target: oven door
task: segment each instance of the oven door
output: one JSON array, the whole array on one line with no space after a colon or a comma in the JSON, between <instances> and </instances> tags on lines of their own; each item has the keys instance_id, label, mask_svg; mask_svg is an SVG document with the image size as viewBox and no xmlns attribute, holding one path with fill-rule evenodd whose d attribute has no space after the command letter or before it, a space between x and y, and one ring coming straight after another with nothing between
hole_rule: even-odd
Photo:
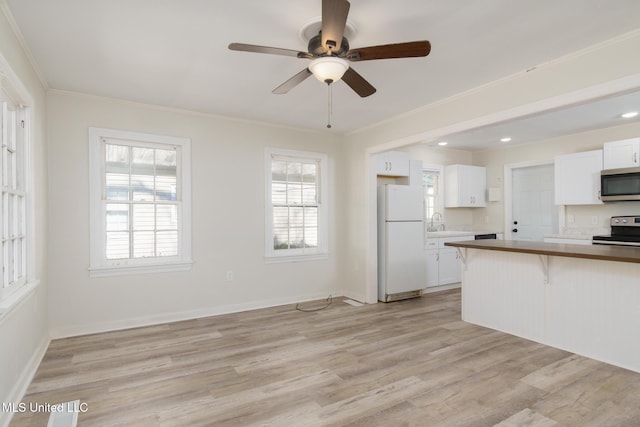
<instances>
[{"instance_id":1,"label":"oven door","mask_svg":"<svg viewBox=\"0 0 640 427\"><path fill-rule=\"evenodd\" d=\"M624 169L613 169L601 171L601 199L604 201L640 200L640 168L626 168Z\"/></svg>"}]
</instances>

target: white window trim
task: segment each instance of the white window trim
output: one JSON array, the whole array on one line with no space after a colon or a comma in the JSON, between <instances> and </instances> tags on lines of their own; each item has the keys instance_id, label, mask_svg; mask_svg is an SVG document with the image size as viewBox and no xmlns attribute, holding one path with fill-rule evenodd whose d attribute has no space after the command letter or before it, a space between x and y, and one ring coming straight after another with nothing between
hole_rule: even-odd
<instances>
[{"instance_id":1,"label":"white window trim","mask_svg":"<svg viewBox=\"0 0 640 427\"><path fill-rule=\"evenodd\" d=\"M328 202L329 198L328 183L328 156L323 153L283 149L269 147L265 148L265 263L277 263L319 260L328 258ZM318 247L312 250L304 249L273 250L273 213L271 197L271 182L272 178L271 161L273 157L289 157L299 159L315 160L320 162L320 174L318 200L319 204L318 215Z\"/></svg>"},{"instance_id":2,"label":"white window trim","mask_svg":"<svg viewBox=\"0 0 640 427\"><path fill-rule=\"evenodd\" d=\"M34 182L33 151L34 119L33 108L35 104L32 96L12 69L2 54L0 54L0 86L13 100L24 108L24 119L26 123L24 130L24 154L25 204L26 260L26 281L20 285L5 289L0 287L0 318L12 310L33 291L39 286L40 282L36 277L35 238L35 225Z\"/></svg>"},{"instance_id":3,"label":"white window trim","mask_svg":"<svg viewBox=\"0 0 640 427\"><path fill-rule=\"evenodd\" d=\"M191 255L191 164L190 139L118 130L90 127L89 134L90 214L90 277L107 277L133 274L154 273L159 273L190 270L192 262ZM116 262L112 261L107 261L105 251L105 222L102 202L103 192L104 155L102 151L102 139L116 139L136 141L144 143L179 146L181 154L179 178L181 205L181 224L179 229L181 245L178 256L165 259L154 258L130 259Z\"/></svg>"}]
</instances>

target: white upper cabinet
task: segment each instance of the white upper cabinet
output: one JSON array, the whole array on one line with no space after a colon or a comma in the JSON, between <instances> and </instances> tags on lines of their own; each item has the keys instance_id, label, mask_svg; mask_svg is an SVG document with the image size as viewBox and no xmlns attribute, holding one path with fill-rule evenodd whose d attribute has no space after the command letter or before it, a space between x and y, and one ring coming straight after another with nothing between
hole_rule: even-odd
<instances>
[{"instance_id":1,"label":"white upper cabinet","mask_svg":"<svg viewBox=\"0 0 640 427\"><path fill-rule=\"evenodd\" d=\"M410 170L410 163L409 154L405 152L395 151L388 151L376 155L376 175L393 176L397 176L408 177Z\"/></svg>"},{"instance_id":2,"label":"white upper cabinet","mask_svg":"<svg viewBox=\"0 0 640 427\"><path fill-rule=\"evenodd\" d=\"M462 207L486 207L486 201L485 197L486 191L486 168L477 166L463 165L451 165L445 167L445 178L444 182L445 188L445 208Z\"/></svg>"},{"instance_id":3,"label":"white upper cabinet","mask_svg":"<svg viewBox=\"0 0 640 427\"><path fill-rule=\"evenodd\" d=\"M590 151L556 156L554 166L555 192L555 205L581 205L600 204L604 203L600 200L600 173L602 169L603 161L603 150Z\"/></svg>"},{"instance_id":4,"label":"white upper cabinet","mask_svg":"<svg viewBox=\"0 0 640 427\"><path fill-rule=\"evenodd\" d=\"M630 138L630 139L608 142L604 144L604 152L603 169L614 169L634 167L640 166L640 138Z\"/></svg>"}]
</instances>

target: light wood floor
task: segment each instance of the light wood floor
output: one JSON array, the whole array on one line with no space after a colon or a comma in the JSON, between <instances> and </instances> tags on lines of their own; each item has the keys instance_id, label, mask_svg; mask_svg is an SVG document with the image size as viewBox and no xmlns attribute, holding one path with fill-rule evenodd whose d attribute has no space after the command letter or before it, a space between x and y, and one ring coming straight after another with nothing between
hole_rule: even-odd
<instances>
[{"instance_id":1,"label":"light wood floor","mask_svg":"<svg viewBox=\"0 0 640 427\"><path fill-rule=\"evenodd\" d=\"M89 411L79 414L79 426L125 425L130 426L408 426L640 426L640 374L460 321L460 291L453 290L401 302L354 307L338 300L322 312L304 313L287 306L53 341L23 402L53 403L80 400ZM46 426L48 414L16 414L11 426Z\"/></svg>"}]
</instances>

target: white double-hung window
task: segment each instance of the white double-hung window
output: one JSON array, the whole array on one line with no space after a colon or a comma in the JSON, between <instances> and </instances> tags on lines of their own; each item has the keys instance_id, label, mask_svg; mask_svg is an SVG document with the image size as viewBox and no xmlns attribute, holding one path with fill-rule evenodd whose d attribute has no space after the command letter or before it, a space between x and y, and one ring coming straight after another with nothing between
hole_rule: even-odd
<instances>
[{"instance_id":1,"label":"white double-hung window","mask_svg":"<svg viewBox=\"0 0 640 427\"><path fill-rule=\"evenodd\" d=\"M33 208L31 138L31 109L27 106L33 103L22 85L0 55L0 103L1 107L0 168L1 193L0 198L0 261L2 265L2 277L0 285L0 313L14 303L20 289L28 289L23 285L30 284L35 285L33 254Z\"/></svg>"},{"instance_id":2,"label":"white double-hung window","mask_svg":"<svg viewBox=\"0 0 640 427\"><path fill-rule=\"evenodd\" d=\"M90 128L91 220L91 270L92 276L180 270L189 269L191 262L190 209L190 143L188 139L95 128Z\"/></svg>"},{"instance_id":3,"label":"white double-hung window","mask_svg":"<svg viewBox=\"0 0 640 427\"><path fill-rule=\"evenodd\" d=\"M327 256L328 225L327 212L327 158L326 154L266 148L266 221L265 252L267 260L276 261L301 260L323 258Z\"/></svg>"}]
</instances>

